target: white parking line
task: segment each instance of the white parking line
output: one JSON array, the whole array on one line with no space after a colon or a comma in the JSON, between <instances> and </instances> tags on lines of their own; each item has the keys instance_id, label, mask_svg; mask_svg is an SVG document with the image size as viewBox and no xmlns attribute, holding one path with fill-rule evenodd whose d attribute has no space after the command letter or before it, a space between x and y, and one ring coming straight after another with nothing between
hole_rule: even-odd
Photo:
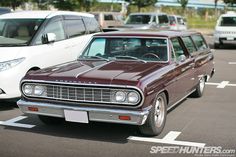
<instances>
[{"instance_id":1,"label":"white parking line","mask_svg":"<svg viewBox=\"0 0 236 157\"><path fill-rule=\"evenodd\" d=\"M228 64L232 65L236 65L236 62L229 62Z\"/></svg>"},{"instance_id":2,"label":"white parking line","mask_svg":"<svg viewBox=\"0 0 236 157\"><path fill-rule=\"evenodd\" d=\"M181 132L171 131L162 139L152 138L139 137L133 136L128 137L129 140L145 142L158 143L167 144L178 145L187 146L200 147L202 148L207 144L203 143L192 142L182 141L178 141L174 140L181 134Z\"/></svg>"},{"instance_id":3,"label":"white parking line","mask_svg":"<svg viewBox=\"0 0 236 157\"><path fill-rule=\"evenodd\" d=\"M216 87L219 88L225 88L229 83L229 81L223 81Z\"/></svg>"},{"instance_id":4,"label":"white parking line","mask_svg":"<svg viewBox=\"0 0 236 157\"><path fill-rule=\"evenodd\" d=\"M206 85L210 85L217 86L217 88L224 88L228 86L235 87L236 87L236 84L229 84L229 81L222 81L221 83L217 83L207 82Z\"/></svg>"},{"instance_id":5,"label":"white parking line","mask_svg":"<svg viewBox=\"0 0 236 157\"><path fill-rule=\"evenodd\" d=\"M20 123L16 123L16 122L24 119L28 117L26 116L20 116L6 121L0 121L0 125L11 126L15 127L28 128L32 128L36 126L34 125L24 124Z\"/></svg>"}]
</instances>

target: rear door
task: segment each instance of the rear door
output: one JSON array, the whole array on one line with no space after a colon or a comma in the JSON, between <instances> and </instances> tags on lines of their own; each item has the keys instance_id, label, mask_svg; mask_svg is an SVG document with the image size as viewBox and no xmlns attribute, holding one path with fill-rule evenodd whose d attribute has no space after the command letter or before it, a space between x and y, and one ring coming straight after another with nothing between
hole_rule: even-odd
<instances>
[{"instance_id":1,"label":"rear door","mask_svg":"<svg viewBox=\"0 0 236 157\"><path fill-rule=\"evenodd\" d=\"M174 58L175 64L175 72L176 78L174 94L175 96L175 101L177 101L186 96L193 90L194 72L194 59L189 55L188 51L185 47L183 41L182 42L181 38L172 38L171 40L173 47L172 58Z\"/></svg>"}]
</instances>

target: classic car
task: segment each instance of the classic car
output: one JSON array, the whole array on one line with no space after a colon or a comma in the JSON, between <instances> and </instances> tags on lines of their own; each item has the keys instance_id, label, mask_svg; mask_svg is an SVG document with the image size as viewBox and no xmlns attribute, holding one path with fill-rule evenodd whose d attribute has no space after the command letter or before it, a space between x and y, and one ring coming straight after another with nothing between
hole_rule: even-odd
<instances>
[{"instance_id":1,"label":"classic car","mask_svg":"<svg viewBox=\"0 0 236 157\"><path fill-rule=\"evenodd\" d=\"M194 32L173 32L175 31L145 32L141 31L135 32L110 32L94 35L93 37L76 61L71 62L29 73L24 77L21 83L22 99L18 101L18 105L23 113L37 114L42 121L47 124L54 124L64 120L73 122L88 123L92 121L137 125L141 133L148 136L154 136L160 134L165 125L167 115L167 111L183 100L189 95L197 97L201 97L203 93L205 84L214 73L213 54L203 37L200 33Z\"/></svg>"}]
</instances>

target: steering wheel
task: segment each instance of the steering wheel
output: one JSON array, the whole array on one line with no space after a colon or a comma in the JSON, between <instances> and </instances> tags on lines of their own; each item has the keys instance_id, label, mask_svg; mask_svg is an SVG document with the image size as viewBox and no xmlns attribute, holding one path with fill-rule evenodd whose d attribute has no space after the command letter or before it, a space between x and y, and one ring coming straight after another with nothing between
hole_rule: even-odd
<instances>
[{"instance_id":1,"label":"steering wheel","mask_svg":"<svg viewBox=\"0 0 236 157\"><path fill-rule=\"evenodd\" d=\"M161 59L160 58L157 54L151 53L147 53L145 54L141 57L152 56L153 56L157 58L157 59Z\"/></svg>"}]
</instances>

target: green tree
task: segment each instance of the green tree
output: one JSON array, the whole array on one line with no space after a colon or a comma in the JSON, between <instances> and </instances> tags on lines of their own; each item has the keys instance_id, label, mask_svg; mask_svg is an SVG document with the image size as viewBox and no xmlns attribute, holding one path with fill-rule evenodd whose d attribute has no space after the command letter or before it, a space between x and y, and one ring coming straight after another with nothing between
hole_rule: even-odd
<instances>
[{"instance_id":1,"label":"green tree","mask_svg":"<svg viewBox=\"0 0 236 157\"><path fill-rule=\"evenodd\" d=\"M129 5L133 5L137 6L139 13L141 10L141 8L153 5L156 3L157 3L158 0L125 0L131 4Z\"/></svg>"},{"instance_id":2,"label":"green tree","mask_svg":"<svg viewBox=\"0 0 236 157\"><path fill-rule=\"evenodd\" d=\"M178 2L178 4L179 2L181 6L184 12L185 12L185 10L189 1L190 0L177 0Z\"/></svg>"},{"instance_id":3,"label":"green tree","mask_svg":"<svg viewBox=\"0 0 236 157\"><path fill-rule=\"evenodd\" d=\"M21 5L27 1L28 0L0 0L0 5L2 6L11 7L14 11L16 8L17 7Z\"/></svg>"},{"instance_id":4,"label":"green tree","mask_svg":"<svg viewBox=\"0 0 236 157\"><path fill-rule=\"evenodd\" d=\"M234 4L236 4L236 0L224 0L224 3L231 5L233 8Z\"/></svg>"},{"instance_id":5,"label":"green tree","mask_svg":"<svg viewBox=\"0 0 236 157\"><path fill-rule=\"evenodd\" d=\"M50 3L51 4L56 8L60 10L69 10L73 11L74 10L80 6L80 1L82 0L51 0Z\"/></svg>"}]
</instances>

